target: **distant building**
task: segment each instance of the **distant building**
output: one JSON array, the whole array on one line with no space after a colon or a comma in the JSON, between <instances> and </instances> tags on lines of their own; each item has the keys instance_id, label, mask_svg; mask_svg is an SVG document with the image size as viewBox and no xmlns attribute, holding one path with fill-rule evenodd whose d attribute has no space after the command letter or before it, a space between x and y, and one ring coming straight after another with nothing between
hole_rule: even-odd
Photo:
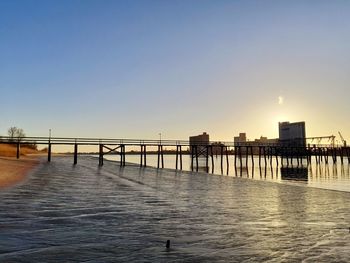
<instances>
[{"instance_id":1,"label":"distant building","mask_svg":"<svg viewBox=\"0 0 350 263\"><path fill-rule=\"evenodd\" d=\"M246 133L239 133L239 136L235 136L234 139L234 145L237 146L243 146L240 150L242 154L245 154L247 149L246 146L248 147L252 147L253 152L254 154L258 154L259 152L259 148L257 147L264 145L271 145L276 144L280 141L277 139L270 139L266 137L261 136L259 139L255 139L254 141L251 141L247 139Z\"/></svg>"},{"instance_id":2,"label":"distant building","mask_svg":"<svg viewBox=\"0 0 350 263\"><path fill-rule=\"evenodd\" d=\"M278 143L278 139L269 139L266 137L261 136L259 139L254 139L256 140L252 141L247 140L246 133L239 133L239 136L235 136L234 139L234 144L238 146L239 146L241 142L241 145L246 146L257 146L260 144L274 144Z\"/></svg>"},{"instance_id":3,"label":"distant building","mask_svg":"<svg viewBox=\"0 0 350 263\"><path fill-rule=\"evenodd\" d=\"M297 122L293 123L287 122L280 122L279 125L279 142L285 145L290 146L306 146L306 139L305 122Z\"/></svg>"},{"instance_id":4,"label":"distant building","mask_svg":"<svg viewBox=\"0 0 350 263\"><path fill-rule=\"evenodd\" d=\"M208 134L205 132L203 132L203 134L195 136L191 136L189 137L190 149L190 153L192 153L193 149L192 145L193 146L194 145L198 146L197 149L198 156L199 155L205 152L206 152L206 146L209 145L209 134Z\"/></svg>"},{"instance_id":5,"label":"distant building","mask_svg":"<svg viewBox=\"0 0 350 263\"><path fill-rule=\"evenodd\" d=\"M215 142L211 144L212 146L212 153L217 156L217 155L221 154L221 151L222 147L225 147L225 144L221 142Z\"/></svg>"},{"instance_id":6,"label":"distant building","mask_svg":"<svg viewBox=\"0 0 350 263\"><path fill-rule=\"evenodd\" d=\"M240 143L244 143L247 142L246 133L239 133L239 136L235 136L234 139L234 143L235 145Z\"/></svg>"},{"instance_id":7,"label":"distant building","mask_svg":"<svg viewBox=\"0 0 350 263\"><path fill-rule=\"evenodd\" d=\"M261 136L259 139L255 139L254 143L255 142L257 144L267 144L265 145L272 144L277 144L279 141L279 139L269 139L266 137Z\"/></svg>"},{"instance_id":8,"label":"distant building","mask_svg":"<svg viewBox=\"0 0 350 263\"><path fill-rule=\"evenodd\" d=\"M197 144L197 145L200 144L208 145L209 143L209 134L208 134L205 132L203 132L203 134L195 136L190 136L189 139L190 145Z\"/></svg>"}]
</instances>

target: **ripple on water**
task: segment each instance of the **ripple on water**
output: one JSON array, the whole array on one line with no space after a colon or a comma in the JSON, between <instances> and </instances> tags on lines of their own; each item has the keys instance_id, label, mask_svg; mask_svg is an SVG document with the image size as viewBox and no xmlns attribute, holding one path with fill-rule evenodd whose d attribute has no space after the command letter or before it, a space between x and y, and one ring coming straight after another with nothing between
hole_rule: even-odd
<instances>
[{"instance_id":1,"label":"ripple on water","mask_svg":"<svg viewBox=\"0 0 350 263\"><path fill-rule=\"evenodd\" d=\"M331 191L220 176L164 170L158 170L151 168L126 167L122 169L115 163L106 161L102 168L98 168L96 160L92 158L80 158L77 166L72 166L69 158L55 157L52 163L44 165L24 184L0 193L0 262L54 262L58 261L115 262L260 262L302 261L309 262L349 262L350 240L348 231L350 215L350 193ZM171 247L168 251L164 245L167 239L171 239Z\"/></svg>"}]
</instances>

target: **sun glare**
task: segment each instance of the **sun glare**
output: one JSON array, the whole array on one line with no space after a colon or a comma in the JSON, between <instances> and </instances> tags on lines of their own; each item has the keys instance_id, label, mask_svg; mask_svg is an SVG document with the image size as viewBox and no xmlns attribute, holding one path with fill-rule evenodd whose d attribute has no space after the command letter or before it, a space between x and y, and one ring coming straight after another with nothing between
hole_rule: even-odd
<instances>
[{"instance_id":1,"label":"sun glare","mask_svg":"<svg viewBox=\"0 0 350 263\"><path fill-rule=\"evenodd\" d=\"M278 104L281 105L284 103L284 97L283 96L279 96L278 99Z\"/></svg>"}]
</instances>

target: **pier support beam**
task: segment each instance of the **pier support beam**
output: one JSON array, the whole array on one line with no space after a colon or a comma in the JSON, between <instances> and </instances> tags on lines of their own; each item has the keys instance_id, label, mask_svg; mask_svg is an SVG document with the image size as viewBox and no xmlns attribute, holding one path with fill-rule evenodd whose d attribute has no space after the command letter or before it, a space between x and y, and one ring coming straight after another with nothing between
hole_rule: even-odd
<instances>
[{"instance_id":1,"label":"pier support beam","mask_svg":"<svg viewBox=\"0 0 350 263\"><path fill-rule=\"evenodd\" d=\"M239 148L239 155L240 163L240 167L242 167L242 146L237 147Z\"/></svg>"},{"instance_id":2,"label":"pier support beam","mask_svg":"<svg viewBox=\"0 0 350 263\"><path fill-rule=\"evenodd\" d=\"M214 147L210 146L211 159L212 167L212 173L214 173L214 159L213 148Z\"/></svg>"},{"instance_id":3,"label":"pier support beam","mask_svg":"<svg viewBox=\"0 0 350 263\"><path fill-rule=\"evenodd\" d=\"M311 165L312 152L310 146L311 145L308 145L307 156L307 164L310 165Z\"/></svg>"},{"instance_id":4,"label":"pier support beam","mask_svg":"<svg viewBox=\"0 0 350 263\"><path fill-rule=\"evenodd\" d=\"M220 164L221 162L221 173L223 173L223 160L224 150L224 146L221 145L220 148L220 159L221 157L220 162L221 160Z\"/></svg>"},{"instance_id":5,"label":"pier support beam","mask_svg":"<svg viewBox=\"0 0 350 263\"><path fill-rule=\"evenodd\" d=\"M247 146L245 147L246 149L246 155L245 153L246 159L246 167L248 167L248 163L249 153L249 148L251 148Z\"/></svg>"},{"instance_id":6,"label":"pier support beam","mask_svg":"<svg viewBox=\"0 0 350 263\"><path fill-rule=\"evenodd\" d=\"M329 151L328 147L324 149L324 153L325 163L328 164Z\"/></svg>"},{"instance_id":7,"label":"pier support beam","mask_svg":"<svg viewBox=\"0 0 350 263\"><path fill-rule=\"evenodd\" d=\"M182 147L181 145L177 145L176 148L176 169L178 169L178 164L180 160L180 170L182 170Z\"/></svg>"},{"instance_id":8,"label":"pier support beam","mask_svg":"<svg viewBox=\"0 0 350 263\"><path fill-rule=\"evenodd\" d=\"M332 148L332 153L333 163L336 164L337 162L337 152L336 148Z\"/></svg>"},{"instance_id":9,"label":"pier support beam","mask_svg":"<svg viewBox=\"0 0 350 263\"><path fill-rule=\"evenodd\" d=\"M126 153L125 150L125 146L126 145L122 144L120 146L120 166L125 166L125 157Z\"/></svg>"},{"instance_id":10,"label":"pier support beam","mask_svg":"<svg viewBox=\"0 0 350 263\"><path fill-rule=\"evenodd\" d=\"M262 147L261 146L257 147L259 148L259 167L261 167L261 157Z\"/></svg>"},{"instance_id":11,"label":"pier support beam","mask_svg":"<svg viewBox=\"0 0 350 263\"><path fill-rule=\"evenodd\" d=\"M74 145L74 165L78 164L77 163L78 148L78 144L76 142Z\"/></svg>"},{"instance_id":12,"label":"pier support beam","mask_svg":"<svg viewBox=\"0 0 350 263\"><path fill-rule=\"evenodd\" d=\"M161 168L164 168L164 160L163 151L163 147L162 145L158 145L158 154L157 167L159 170L160 166L160 162L161 164Z\"/></svg>"},{"instance_id":13,"label":"pier support beam","mask_svg":"<svg viewBox=\"0 0 350 263\"><path fill-rule=\"evenodd\" d=\"M145 162L147 162L146 157L146 145L141 144L140 147L141 147L140 156L140 167L146 167L147 163Z\"/></svg>"},{"instance_id":14,"label":"pier support beam","mask_svg":"<svg viewBox=\"0 0 350 263\"><path fill-rule=\"evenodd\" d=\"M340 154L341 164L343 164L344 151L344 147L341 147L340 150Z\"/></svg>"},{"instance_id":15,"label":"pier support beam","mask_svg":"<svg viewBox=\"0 0 350 263\"><path fill-rule=\"evenodd\" d=\"M99 166L103 166L103 144L99 144Z\"/></svg>"},{"instance_id":16,"label":"pier support beam","mask_svg":"<svg viewBox=\"0 0 350 263\"><path fill-rule=\"evenodd\" d=\"M264 160L265 168L267 165L266 152L266 146L263 146L263 150Z\"/></svg>"},{"instance_id":17,"label":"pier support beam","mask_svg":"<svg viewBox=\"0 0 350 263\"><path fill-rule=\"evenodd\" d=\"M198 165L199 167L198 158L198 148L196 145L195 150L196 164L196 170L198 173L198 167L199 169Z\"/></svg>"},{"instance_id":18,"label":"pier support beam","mask_svg":"<svg viewBox=\"0 0 350 263\"><path fill-rule=\"evenodd\" d=\"M278 154L277 147L274 147L274 151L276 162L277 167L279 165Z\"/></svg>"},{"instance_id":19,"label":"pier support beam","mask_svg":"<svg viewBox=\"0 0 350 263\"><path fill-rule=\"evenodd\" d=\"M225 149L226 157L226 162L227 174L228 176L229 166L229 161L228 152L228 148L226 145Z\"/></svg>"},{"instance_id":20,"label":"pier support beam","mask_svg":"<svg viewBox=\"0 0 350 263\"><path fill-rule=\"evenodd\" d=\"M206 172L210 171L209 170L209 147L211 146L207 145L206 146L206 157L205 155L206 161Z\"/></svg>"},{"instance_id":21,"label":"pier support beam","mask_svg":"<svg viewBox=\"0 0 350 263\"><path fill-rule=\"evenodd\" d=\"M20 143L18 140L16 147L16 158L19 159L20 157Z\"/></svg>"},{"instance_id":22,"label":"pier support beam","mask_svg":"<svg viewBox=\"0 0 350 263\"><path fill-rule=\"evenodd\" d=\"M237 164L237 159L238 149L235 145L234 150L234 165L236 168Z\"/></svg>"},{"instance_id":23,"label":"pier support beam","mask_svg":"<svg viewBox=\"0 0 350 263\"><path fill-rule=\"evenodd\" d=\"M140 167L146 166L146 145L141 144L140 147L141 147L140 156Z\"/></svg>"},{"instance_id":24,"label":"pier support beam","mask_svg":"<svg viewBox=\"0 0 350 263\"><path fill-rule=\"evenodd\" d=\"M51 162L51 144L49 141L48 148L48 162Z\"/></svg>"},{"instance_id":25,"label":"pier support beam","mask_svg":"<svg viewBox=\"0 0 350 263\"><path fill-rule=\"evenodd\" d=\"M296 150L297 166L298 168L300 165L300 159L299 161L300 157L300 147L297 147Z\"/></svg>"}]
</instances>

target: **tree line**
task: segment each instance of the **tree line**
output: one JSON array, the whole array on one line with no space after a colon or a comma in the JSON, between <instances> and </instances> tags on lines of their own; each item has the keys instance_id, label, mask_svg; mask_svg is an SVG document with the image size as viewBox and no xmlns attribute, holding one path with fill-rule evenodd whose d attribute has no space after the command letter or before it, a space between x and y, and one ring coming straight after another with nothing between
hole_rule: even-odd
<instances>
[{"instance_id":1,"label":"tree line","mask_svg":"<svg viewBox=\"0 0 350 263\"><path fill-rule=\"evenodd\" d=\"M12 127L11 127L7 130L8 138L6 141L11 143L16 142L21 142L21 140L25 137L26 137L24 130L21 128L19 128L14 126ZM37 150L37 146L36 142L32 142L30 143L25 143L26 147L36 150ZM0 140L4 142L3 138L0 138Z\"/></svg>"}]
</instances>

